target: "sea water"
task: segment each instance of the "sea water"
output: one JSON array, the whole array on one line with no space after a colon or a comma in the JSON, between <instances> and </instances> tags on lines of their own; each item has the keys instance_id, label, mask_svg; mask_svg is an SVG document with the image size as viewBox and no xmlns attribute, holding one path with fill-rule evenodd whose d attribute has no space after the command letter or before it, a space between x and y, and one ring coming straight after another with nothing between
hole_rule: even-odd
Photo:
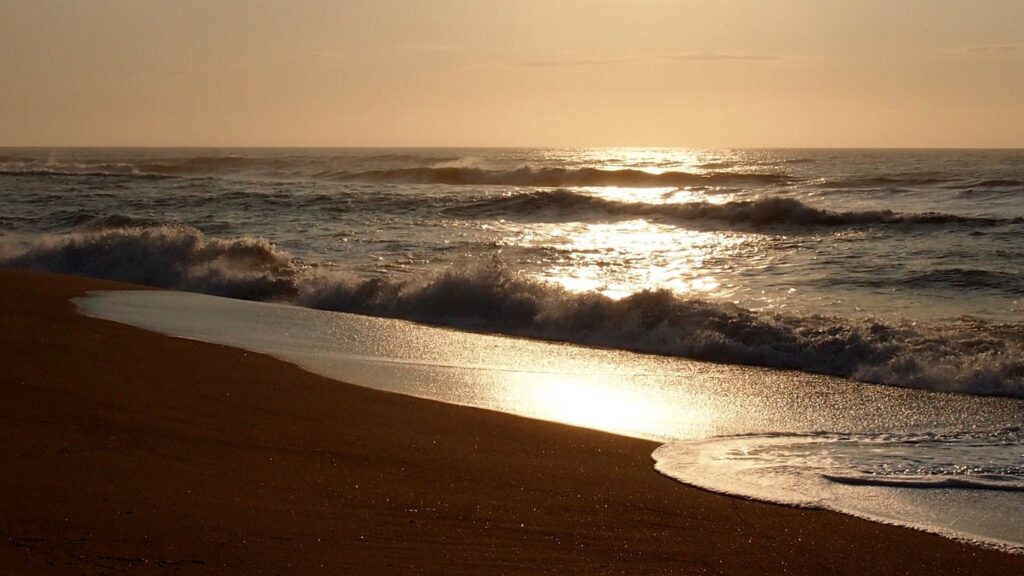
<instances>
[{"instance_id":1,"label":"sea water","mask_svg":"<svg viewBox=\"0 0 1024 576\"><path fill-rule=\"evenodd\" d=\"M925 530L1024 553L1024 434L1018 425L1024 415L1024 400L954 394L856 383L834 377L772 369L705 362L438 328L404 321L175 292L100 292L78 301L83 313L164 333L270 354L329 377L388 391L593 428L664 442L653 454L658 470L670 477L716 491L790 505L824 508Z\"/></svg>"},{"instance_id":2,"label":"sea water","mask_svg":"<svg viewBox=\"0 0 1024 576\"><path fill-rule=\"evenodd\" d=\"M601 376L565 367L566 359L553 355L544 376L517 380L543 383L570 404L605 389L612 399L562 415L529 414L672 441L655 453L660 471L707 488L800 505L813 505L1000 542L1022 542L1020 522L998 510L1019 510L1020 405L1024 384L1024 155L1021 151L425 149L2 149L0 153L0 265L104 277L175 289L606 348ZM522 364L492 354L474 361L413 355L389 366L434 364L434 371L476 373L494 363L517 375ZM938 520L910 508L941 510L950 500L969 523L954 523L947 512ZM617 405L634 415L611 427L584 415L612 412ZM917 506L869 505L866 493L894 495ZM487 406L522 413L521 403L492 400ZM486 387L498 396L514 395L517 386ZM645 412L676 424L641 424ZM373 351L368 362L395 357L393 351ZM670 400L687 409L659 411ZM734 380L747 392L737 402ZM696 365L679 357L717 362Z\"/></svg>"}]
</instances>

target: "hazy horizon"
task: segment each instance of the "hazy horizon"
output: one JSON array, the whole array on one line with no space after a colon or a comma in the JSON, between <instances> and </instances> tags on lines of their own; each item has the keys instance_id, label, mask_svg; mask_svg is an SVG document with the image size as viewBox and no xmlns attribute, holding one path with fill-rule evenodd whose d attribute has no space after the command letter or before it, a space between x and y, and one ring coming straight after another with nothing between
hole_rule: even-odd
<instances>
[{"instance_id":1,"label":"hazy horizon","mask_svg":"<svg viewBox=\"0 0 1024 576\"><path fill-rule=\"evenodd\" d=\"M424 5L406 0L370 4L316 0L293 2L102 0L94 2L8 0L0 4L0 72L9 80L0 95L0 147L573 147L947 149L1024 147L1024 27L1024 3L1005 0L985 2L909 0L905 2L640 0L568 0L560 3L444 0Z\"/></svg>"},{"instance_id":2,"label":"hazy horizon","mask_svg":"<svg viewBox=\"0 0 1024 576\"><path fill-rule=\"evenodd\" d=\"M243 150L329 150L333 149L370 150L378 149L441 150L571 150L706 150L825 151L829 150L848 151L1012 151L1024 150L1024 146L938 146L930 147L908 146L897 147L863 146L717 146L706 147L686 146L618 146L612 145L590 146L509 145L480 146L468 145L463 146L449 145L143 145L86 145L34 144L32 145L0 145L0 149L16 150L21 149L76 149L87 150L91 149L156 150Z\"/></svg>"}]
</instances>

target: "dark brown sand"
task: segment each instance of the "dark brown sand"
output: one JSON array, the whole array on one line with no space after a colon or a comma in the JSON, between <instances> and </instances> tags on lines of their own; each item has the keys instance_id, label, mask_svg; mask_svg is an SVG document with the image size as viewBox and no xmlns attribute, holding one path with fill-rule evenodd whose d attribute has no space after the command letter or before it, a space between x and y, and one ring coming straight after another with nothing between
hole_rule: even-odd
<instances>
[{"instance_id":1,"label":"dark brown sand","mask_svg":"<svg viewBox=\"0 0 1024 576\"><path fill-rule=\"evenodd\" d=\"M880 525L830 512L799 510L730 498L686 487L656 474L649 459L654 443L479 410L452 406L340 384L261 355L154 334L78 315L68 299L91 289L122 287L109 282L0 270L0 575L157 573L254 574L814 574L1024 574L1024 557L973 547L916 531Z\"/></svg>"}]
</instances>

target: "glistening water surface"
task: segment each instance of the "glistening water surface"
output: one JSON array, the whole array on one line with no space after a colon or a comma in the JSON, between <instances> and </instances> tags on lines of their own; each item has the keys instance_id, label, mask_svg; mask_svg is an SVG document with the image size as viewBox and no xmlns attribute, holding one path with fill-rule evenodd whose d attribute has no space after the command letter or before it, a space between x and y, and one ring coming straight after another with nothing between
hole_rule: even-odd
<instances>
[{"instance_id":1,"label":"glistening water surface","mask_svg":"<svg viewBox=\"0 0 1024 576\"><path fill-rule=\"evenodd\" d=\"M566 149L5 149L0 150L0 265L91 275L183 290L382 316L732 363L789 368L887 384L987 394L1024 395L1024 151Z\"/></svg>"},{"instance_id":2,"label":"glistening water surface","mask_svg":"<svg viewBox=\"0 0 1024 576\"><path fill-rule=\"evenodd\" d=\"M88 275L254 301L294 304L308 309L173 297L182 317L141 307L132 322L158 317L186 323L174 329L283 355L322 371L343 360L338 377L359 383L670 441L656 453L662 472L704 487L801 505L811 504L999 541L1021 542L1020 437L1024 363L1024 150L372 149L29 149L0 149L0 266ZM609 348L604 351L431 329L385 318ZM194 308L202 302L234 332L206 325ZM353 312L378 318L338 315L309 309ZM938 390L1004 398L949 396Z\"/></svg>"},{"instance_id":3,"label":"glistening water surface","mask_svg":"<svg viewBox=\"0 0 1024 576\"><path fill-rule=\"evenodd\" d=\"M658 469L669 476L710 489L783 503L827 508L967 539L1024 550L1024 471L1020 465L1024 442L1018 424L1024 416L1023 400L950 394L864 384L797 372L711 363L444 329L394 320L183 293L179 292L100 292L78 302L84 313L174 335L265 352L333 378L385 390L668 442L654 453Z\"/></svg>"}]
</instances>

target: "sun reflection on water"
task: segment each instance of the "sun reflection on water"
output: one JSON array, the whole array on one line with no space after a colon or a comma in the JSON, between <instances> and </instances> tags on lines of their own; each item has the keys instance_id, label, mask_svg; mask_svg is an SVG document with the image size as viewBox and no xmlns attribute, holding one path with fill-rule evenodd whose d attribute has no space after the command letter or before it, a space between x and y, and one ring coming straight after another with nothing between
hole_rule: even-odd
<instances>
[{"instance_id":1,"label":"sun reflection on water","mask_svg":"<svg viewBox=\"0 0 1024 576\"><path fill-rule=\"evenodd\" d=\"M638 188L606 186L602 187L591 187L581 189L592 195L607 200L630 203L658 204L662 205L692 203L701 202L715 204L723 204L737 199L736 195L727 189L702 187L656 187Z\"/></svg>"},{"instance_id":2,"label":"sun reflection on water","mask_svg":"<svg viewBox=\"0 0 1024 576\"><path fill-rule=\"evenodd\" d=\"M657 173L672 170L683 170L698 173L702 171L702 166L711 155L717 157L718 153L712 151L663 148L596 148L576 150L573 160L580 165L596 166L606 170L641 169L648 172Z\"/></svg>"},{"instance_id":3,"label":"sun reflection on water","mask_svg":"<svg viewBox=\"0 0 1024 576\"><path fill-rule=\"evenodd\" d=\"M536 276L542 280L555 283L575 292L598 291L609 297L620 298L644 289L666 289L680 293L700 294L706 296L723 296L726 287L720 277L727 269L736 252L752 241L750 236L742 233L688 230L640 219L613 223L577 223L540 225L514 242L522 246L549 246L555 248L557 255L543 262Z\"/></svg>"},{"instance_id":4,"label":"sun reflection on water","mask_svg":"<svg viewBox=\"0 0 1024 576\"><path fill-rule=\"evenodd\" d=\"M520 411L541 419L634 435L643 430L660 429L676 426L695 431L707 431L712 427L718 415L713 404L696 397L689 399L677 397L671 405L665 404L657 389L632 382L630 378L617 375L509 372L502 375L507 400Z\"/></svg>"}]
</instances>

